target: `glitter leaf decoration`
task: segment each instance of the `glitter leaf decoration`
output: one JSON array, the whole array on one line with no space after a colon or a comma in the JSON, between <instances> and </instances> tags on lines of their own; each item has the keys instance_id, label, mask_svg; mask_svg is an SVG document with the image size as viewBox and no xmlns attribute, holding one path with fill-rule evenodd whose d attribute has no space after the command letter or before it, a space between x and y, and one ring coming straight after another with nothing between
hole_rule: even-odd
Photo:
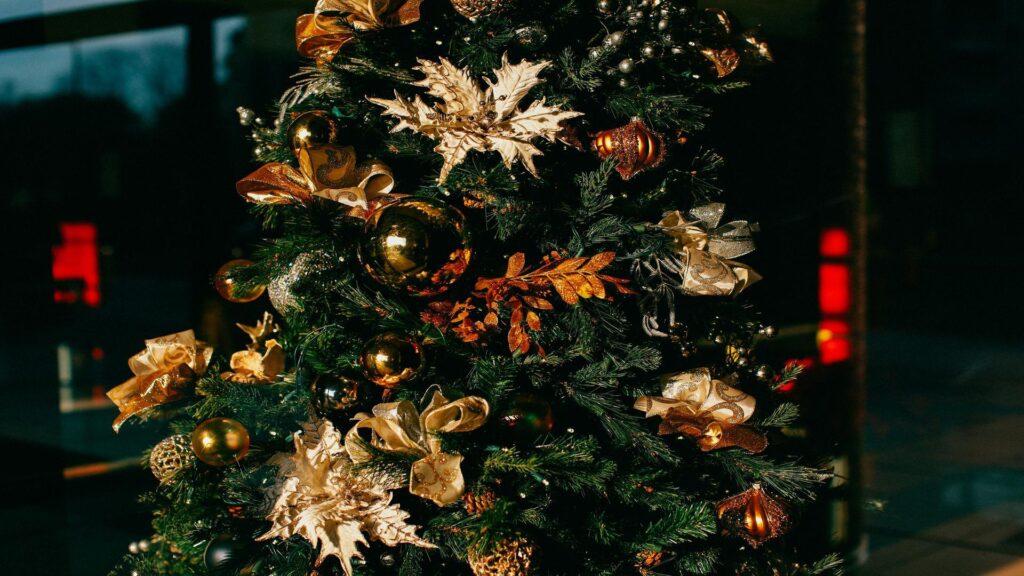
<instances>
[{"instance_id":1,"label":"glitter leaf decoration","mask_svg":"<svg viewBox=\"0 0 1024 576\"><path fill-rule=\"evenodd\" d=\"M305 423L301 434L295 434L295 454L277 454L271 461L279 466L280 493L267 519L273 523L271 530L256 539L261 541L277 538L287 539L298 534L320 550L314 564L319 565L330 556L338 557L346 576L352 576L352 557L363 557L357 545L368 545L366 535L390 547L406 544L427 548L436 547L416 534L417 527L406 523L409 514L391 502L391 494L371 475L356 473L352 468L353 464L342 443L341 435L327 419L313 423Z\"/></svg>"},{"instance_id":2,"label":"glitter leaf decoration","mask_svg":"<svg viewBox=\"0 0 1024 576\"><path fill-rule=\"evenodd\" d=\"M548 61L532 62L525 60L510 65L507 54L502 57L502 66L494 70L495 80L486 79L486 91L463 69L442 58L437 62L421 59L416 69L425 77L412 85L427 88L428 94L441 101L430 106L418 95L410 101L395 91L395 99L367 98L371 102L384 108L383 115L399 118L391 132L408 129L419 132L439 142L434 149L445 159L437 182L443 183L453 168L464 162L470 151L497 151L509 169L518 161L535 177L538 171L532 158L543 154L533 142L538 137L554 142L563 122L583 114L547 104L544 98L532 101L525 109L520 110L520 103L530 90L543 81L538 75L552 63Z\"/></svg>"}]
</instances>

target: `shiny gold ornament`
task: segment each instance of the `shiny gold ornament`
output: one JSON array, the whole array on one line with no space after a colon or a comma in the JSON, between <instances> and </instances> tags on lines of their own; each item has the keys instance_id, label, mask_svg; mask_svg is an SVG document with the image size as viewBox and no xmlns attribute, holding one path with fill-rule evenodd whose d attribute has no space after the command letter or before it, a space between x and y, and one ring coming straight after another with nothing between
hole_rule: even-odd
<instances>
[{"instance_id":1,"label":"shiny gold ornament","mask_svg":"<svg viewBox=\"0 0 1024 576\"><path fill-rule=\"evenodd\" d=\"M717 515L726 535L735 535L743 538L755 549L766 541L783 534L789 527L790 519L786 509L766 493L759 483L755 483L751 488L735 496L720 501L716 506Z\"/></svg>"},{"instance_id":2,"label":"shiny gold ornament","mask_svg":"<svg viewBox=\"0 0 1024 576\"><path fill-rule=\"evenodd\" d=\"M278 466L280 492L267 519L272 522L271 530L255 539L260 542L276 538L284 540L296 535L306 539L318 553L314 563L318 567L330 556L337 557L346 575L352 576L352 558L363 556L356 545L368 545L366 536L390 547L409 544L423 548L436 547L416 534L417 527L406 523L409 514L391 502L392 496L375 475L353 470L353 464L341 443L341 435L327 419L315 422L305 423L301 434L294 434L294 454L276 454L270 461Z\"/></svg>"},{"instance_id":3,"label":"shiny gold ornament","mask_svg":"<svg viewBox=\"0 0 1024 576\"><path fill-rule=\"evenodd\" d=\"M358 402L364 385L354 379L343 376L322 374L317 377L312 386L312 394L314 407L318 415L322 417L335 417L340 416L346 411L354 407Z\"/></svg>"},{"instance_id":4,"label":"shiny gold ornament","mask_svg":"<svg viewBox=\"0 0 1024 576\"><path fill-rule=\"evenodd\" d=\"M180 470L193 466L196 460L196 456L191 447L189 434L177 434L164 439L154 446L151 452L149 462L151 471L161 484L165 484L171 481Z\"/></svg>"},{"instance_id":5,"label":"shiny gold ornament","mask_svg":"<svg viewBox=\"0 0 1024 576\"><path fill-rule=\"evenodd\" d=\"M192 433L191 438L192 449L200 460L208 465L218 467L232 464L244 458L248 452L250 444L250 438L247 429L239 422L233 419L221 417L216 417L205 420L196 427Z\"/></svg>"},{"instance_id":6,"label":"shiny gold ornament","mask_svg":"<svg viewBox=\"0 0 1024 576\"><path fill-rule=\"evenodd\" d=\"M121 414L113 422L113 428L116 433L127 419L158 406L184 398L190 393L195 379L205 373L214 350L202 342L196 340L192 330L146 340L146 349L129 359L129 367L135 376L109 391L107 395L118 408Z\"/></svg>"},{"instance_id":7,"label":"shiny gold ornament","mask_svg":"<svg viewBox=\"0 0 1024 576\"><path fill-rule=\"evenodd\" d=\"M419 457L411 466L408 482L409 491L440 506L452 504L461 498L465 489L465 482L461 469L462 455L443 452L439 435L473 431L484 425L489 414L489 404L482 398L470 395L451 402L436 389L428 406L420 413L412 402L404 401L378 404L372 409L373 416L365 414L357 415L358 423L350 429L345 438L345 447L355 464L366 463L375 457L365 447L367 443L379 450ZM397 478L387 488L397 488L406 483L405 479ZM369 438L361 437L361 431L369 431Z\"/></svg>"},{"instance_id":8,"label":"shiny gold ornament","mask_svg":"<svg viewBox=\"0 0 1024 576\"><path fill-rule=\"evenodd\" d=\"M360 363L365 376L373 383L386 388L393 388L415 379L423 368L424 356L420 345L412 338L398 332L386 332L373 337L364 345L360 357Z\"/></svg>"},{"instance_id":9,"label":"shiny gold ornament","mask_svg":"<svg viewBox=\"0 0 1024 576\"><path fill-rule=\"evenodd\" d=\"M338 131L336 124L327 113L320 111L308 111L300 114L294 119L289 127L287 135L294 154L298 157L301 150L316 148L333 143L337 137Z\"/></svg>"},{"instance_id":10,"label":"shiny gold ornament","mask_svg":"<svg viewBox=\"0 0 1024 576\"><path fill-rule=\"evenodd\" d=\"M471 550L468 556L468 561L475 576L528 576L534 573L535 546L524 537L509 537L501 540L487 553L480 553L475 550Z\"/></svg>"},{"instance_id":11,"label":"shiny gold ornament","mask_svg":"<svg viewBox=\"0 0 1024 576\"><path fill-rule=\"evenodd\" d=\"M681 433L695 439L702 451L732 447L740 447L752 453L762 452L767 446L767 439L764 434L749 426L741 425L753 415L757 401L751 396L733 387L723 379L713 379L709 369L701 368L663 376L662 396L641 396L634 404L635 409L645 412L646 417L660 416L662 420L659 430L660 435L672 435Z\"/></svg>"},{"instance_id":12,"label":"shiny gold ornament","mask_svg":"<svg viewBox=\"0 0 1024 576\"><path fill-rule=\"evenodd\" d=\"M461 15L471 20L475 20L482 16L487 17L500 14L508 10L514 5L514 0L451 0L454 9Z\"/></svg>"},{"instance_id":13,"label":"shiny gold ornament","mask_svg":"<svg viewBox=\"0 0 1024 576\"><path fill-rule=\"evenodd\" d=\"M417 197L406 197L383 207L371 214L366 224L359 246L359 259L365 269L376 281L414 296L426 297L439 295L460 279L471 261L472 253L470 238L462 213L439 200Z\"/></svg>"},{"instance_id":14,"label":"shiny gold ornament","mask_svg":"<svg viewBox=\"0 0 1024 576\"><path fill-rule=\"evenodd\" d=\"M616 169L624 180L629 180L638 173L658 166L663 162L666 154L666 143L662 135L649 129L642 120L637 118L625 126L600 132L594 137L593 146L601 159L615 157L618 161Z\"/></svg>"},{"instance_id":15,"label":"shiny gold ornament","mask_svg":"<svg viewBox=\"0 0 1024 576\"><path fill-rule=\"evenodd\" d=\"M234 303L247 303L257 299L264 293L266 286L258 285L245 290L239 283L230 277L232 272L253 265L252 261L245 259L234 259L221 266L215 274L214 279L215 289L222 298Z\"/></svg>"}]
</instances>

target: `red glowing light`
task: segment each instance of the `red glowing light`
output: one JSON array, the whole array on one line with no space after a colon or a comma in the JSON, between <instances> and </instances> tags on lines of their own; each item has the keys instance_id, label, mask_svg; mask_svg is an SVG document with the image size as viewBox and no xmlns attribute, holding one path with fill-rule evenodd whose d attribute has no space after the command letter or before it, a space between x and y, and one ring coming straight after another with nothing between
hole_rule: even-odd
<instances>
[{"instance_id":1,"label":"red glowing light","mask_svg":"<svg viewBox=\"0 0 1024 576\"><path fill-rule=\"evenodd\" d=\"M90 307L96 307L100 304L99 267L96 227L94 223L84 222L71 223L66 222L60 224L62 244L52 249L53 262L52 275L55 282L79 282L83 286L79 289L57 287L54 292L54 301L58 303L73 303L81 299Z\"/></svg>"},{"instance_id":2,"label":"red glowing light","mask_svg":"<svg viewBox=\"0 0 1024 576\"><path fill-rule=\"evenodd\" d=\"M103 348L97 346L91 349L91 356L94 360L98 361L103 359L105 355Z\"/></svg>"},{"instance_id":3,"label":"red glowing light","mask_svg":"<svg viewBox=\"0 0 1024 576\"><path fill-rule=\"evenodd\" d=\"M842 228L829 228L822 231L820 242L820 252L822 257L837 258L844 258L850 256L851 245L849 232Z\"/></svg>"},{"instance_id":4,"label":"red glowing light","mask_svg":"<svg viewBox=\"0 0 1024 576\"><path fill-rule=\"evenodd\" d=\"M838 315L847 314L850 310L851 301L850 286L850 271L848 266L843 264L822 263L819 269L819 306L822 313L828 315Z\"/></svg>"},{"instance_id":5,"label":"red glowing light","mask_svg":"<svg viewBox=\"0 0 1024 576\"><path fill-rule=\"evenodd\" d=\"M820 322L817 337L820 359L823 364L832 364L850 359L852 354L852 345L849 337L850 333L850 327L848 322L844 320L824 320Z\"/></svg>"}]
</instances>

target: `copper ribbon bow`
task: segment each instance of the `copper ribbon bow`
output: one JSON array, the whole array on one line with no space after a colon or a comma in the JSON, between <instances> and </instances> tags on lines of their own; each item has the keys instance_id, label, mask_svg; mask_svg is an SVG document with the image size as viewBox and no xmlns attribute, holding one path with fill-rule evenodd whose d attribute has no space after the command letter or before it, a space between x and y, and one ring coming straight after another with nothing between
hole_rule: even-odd
<instances>
[{"instance_id":1,"label":"copper ribbon bow","mask_svg":"<svg viewBox=\"0 0 1024 576\"><path fill-rule=\"evenodd\" d=\"M419 414L413 403L406 401L379 404L372 409L373 416L362 414L356 416L360 420L346 435L345 446L354 463L359 464L370 460L373 456L364 447L360 431L366 429L371 431L370 445L380 450L421 456L412 466L409 481L409 492L443 506L453 503L461 497L466 487L461 469L462 455L443 453L438 433L468 432L480 428L485 422L489 413L489 405L482 397L470 396L450 402L439 391L435 391L429 405Z\"/></svg>"},{"instance_id":2,"label":"copper ribbon bow","mask_svg":"<svg viewBox=\"0 0 1024 576\"><path fill-rule=\"evenodd\" d=\"M239 383L252 384L269 383L274 381L279 373L284 369L285 358L283 349L276 339L270 337L279 332L279 328L270 312L264 312L263 318L257 322L255 326L248 326L240 323L236 324L241 330L250 336L252 343L247 346L247 350L236 352L231 356L230 361L231 372L222 373L221 378Z\"/></svg>"},{"instance_id":3,"label":"copper ribbon bow","mask_svg":"<svg viewBox=\"0 0 1024 576\"><path fill-rule=\"evenodd\" d=\"M355 38L354 30L370 30L407 25L419 21L421 0L320 0L313 14L306 14L299 17L296 23L296 45L300 56L316 59L318 65L324 65L332 61L341 48Z\"/></svg>"},{"instance_id":4,"label":"copper ribbon bow","mask_svg":"<svg viewBox=\"0 0 1024 576\"><path fill-rule=\"evenodd\" d=\"M768 445L765 436L751 427L741 425L752 416L756 405L754 398L721 380L712 379L709 368L702 368L663 376L662 396L643 396L637 399L634 408L645 412L646 417L661 416L662 422L659 428L659 434L666 435L681 433L697 439L702 451L738 446L752 453L762 452Z\"/></svg>"},{"instance_id":5,"label":"copper ribbon bow","mask_svg":"<svg viewBox=\"0 0 1024 576\"><path fill-rule=\"evenodd\" d=\"M113 422L113 428L116 433L127 419L152 408L183 398L188 394L195 379L205 373L213 352L213 348L197 340L192 329L174 334L146 340L146 349L129 359L129 367L135 376L109 391L107 395L120 410L120 414Z\"/></svg>"},{"instance_id":6,"label":"copper ribbon bow","mask_svg":"<svg viewBox=\"0 0 1024 576\"><path fill-rule=\"evenodd\" d=\"M314 196L333 200L350 207L349 215L363 217L394 188L394 179L390 167L380 161L370 160L357 164L354 147L326 145L321 147L299 150L299 169L284 163L275 162L266 164L236 183L237 192L251 202L259 204L308 204Z\"/></svg>"},{"instance_id":7,"label":"copper ribbon bow","mask_svg":"<svg viewBox=\"0 0 1024 576\"><path fill-rule=\"evenodd\" d=\"M730 260L754 251L751 225L745 221L734 221L719 227L725 207L723 203L711 203L693 209L685 215L677 211L666 213L658 224L663 231L674 239L674 251L679 255L683 265L681 291L686 294L714 296L735 295L762 278L756 272L744 264Z\"/></svg>"}]
</instances>

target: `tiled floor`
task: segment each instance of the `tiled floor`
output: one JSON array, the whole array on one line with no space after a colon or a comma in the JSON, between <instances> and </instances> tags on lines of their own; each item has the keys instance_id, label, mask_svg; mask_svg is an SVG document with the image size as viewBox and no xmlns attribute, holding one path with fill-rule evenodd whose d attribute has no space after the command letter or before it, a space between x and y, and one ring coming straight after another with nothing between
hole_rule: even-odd
<instances>
[{"instance_id":1,"label":"tiled floor","mask_svg":"<svg viewBox=\"0 0 1024 576\"><path fill-rule=\"evenodd\" d=\"M867 495L886 501L885 509L869 516L868 535L871 553L861 573L882 576L1024 576L1024 345L1002 341L986 341L899 334L880 334L871 339L867 440Z\"/></svg>"}]
</instances>

